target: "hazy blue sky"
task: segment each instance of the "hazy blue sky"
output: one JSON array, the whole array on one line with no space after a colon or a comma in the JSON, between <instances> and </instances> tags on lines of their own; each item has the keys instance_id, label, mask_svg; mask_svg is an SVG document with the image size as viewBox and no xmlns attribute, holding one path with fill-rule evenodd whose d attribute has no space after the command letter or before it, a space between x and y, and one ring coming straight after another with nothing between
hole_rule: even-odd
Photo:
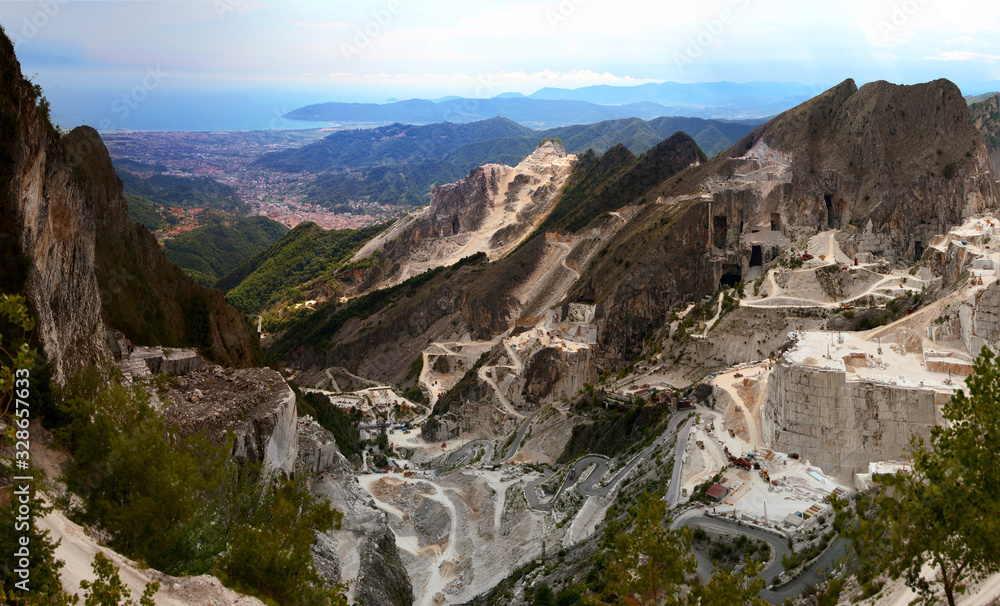
<instances>
[{"instance_id":1,"label":"hazy blue sky","mask_svg":"<svg viewBox=\"0 0 1000 606\"><path fill-rule=\"evenodd\" d=\"M592 84L635 84L653 81L796 81L823 89L850 76L860 84L877 78L907 84L946 76L971 93L975 83L1000 79L1000 4L994 0L781 1L777 0L564 0L558 1L446 0L335 0L331 1L233 0L95 2L80 0L22 2L0 1L0 23L15 42L24 71L47 89L58 115L60 100L107 109L110 100L144 87L137 96L166 99L173 95L207 90L217 95L259 93L274 110L324 100L384 101L387 97L488 96L508 91L531 92L543 86L577 87Z\"/></svg>"}]
</instances>

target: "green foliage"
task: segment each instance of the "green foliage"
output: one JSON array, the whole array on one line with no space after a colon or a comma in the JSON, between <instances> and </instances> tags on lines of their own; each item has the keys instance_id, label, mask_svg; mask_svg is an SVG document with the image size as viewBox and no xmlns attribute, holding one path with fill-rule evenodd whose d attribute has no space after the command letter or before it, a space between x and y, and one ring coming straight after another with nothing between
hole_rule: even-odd
<instances>
[{"instance_id":1,"label":"green foliage","mask_svg":"<svg viewBox=\"0 0 1000 606\"><path fill-rule=\"evenodd\" d=\"M276 360L280 358L294 349L308 344L323 352L329 345L329 340L351 318L368 318L389 305L416 294L423 285L436 277L464 266L480 264L488 258L481 252L469 257L464 258L452 266L436 268L413 277L393 287L377 290L352 300L344 306L324 305L306 318L293 322L269 350Z\"/></svg>"},{"instance_id":2,"label":"green foliage","mask_svg":"<svg viewBox=\"0 0 1000 606\"><path fill-rule=\"evenodd\" d=\"M333 405L325 395L311 392L305 393L293 384L292 387L296 394L297 404L300 414L309 414L325 429L329 431L334 435L338 449L347 457L360 454L363 449L357 428L361 420L361 410L355 410L352 414Z\"/></svg>"},{"instance_id":3,"label":"green foliage","mask_svg":"<svg viewBox=\"0 0 1000 606\"><path fill-rule=\"evenodd\" d=\"M582 591L576 588L565 588L559 592L559 593L556 597L556 606L575 606L581 603Z\"/></svg>"},{"instance_id":4,"label":"green foliage","mask_svg":"<svg viewBox=\"0 0 1000 606\"><path fill-rule=\"evenodd\" d=\"M819 542L806 549L783 556L781 562L784 569L789 570L793 570L809 562L819 556L826 548L835 536L834 532L827 532L821 538Z\"/></svg>"},{"instance_id":5,"label":"green foliage","mask_svg":"<svg viewBox=\"0 0 1000 606\"><path fill-rule=\"evenodd\" d=\"M338 527L343 515L311 497L302 480L275 484L274 473L250 462L239 465L230 456L232 440L214 446L203 435L183 436L166 427L141 388L106 382L94 369L73 376L59 393L63 424L54 431L61 442L69 448L74 458L64 477L68 487L84 499L85 508L78 514L82 521L108 530L113 548L149 566L174 575L217 573L234 588L282 604L318 604L339 603L342 588L326 588L311 567L310 549L315 531Z\"/></svg>"},{"instance_id":6,"label":"green foliage","mask_svg":"<svg viewBox=\"0 0 1000 606\"><path fill-rule=\"evenodd\" d=\"M545 583L540 583L535 589L533 595L532 606L554 606L554 595L549 585Z\"/></svg>"},{"instance_id":7,"label":"green foliage","mask_svg":"<svg viewBox=\"0 0 1000 606\"><path fill-rule=\"evenodd\" d=\"M336 212L364 213L366 206L374 204L395 206L416 207L429 202L431 192L437 186L457 181L467 175L473 162L458 164L440 161L408 162L403 169L397 166L377 166L358 171L328 172L318 176L304 188L307 202L327 207Z\"/></svg>"},{"instance_id":8,"label":"green foliage","mask_svg":"<svg viewBox=\"0 0 1000 606\"><path fill-rule=\"evenodd\" d=\"M291 172L354 169L373 166L391 166L443 158L448 160L451 151L465 145L491 139L528 136L535 132L503 117L467 124L437 123L420 126L397 124L371 129L349 129L335 132L321 141L296 149L263 155L255 164L263 167ZM490 160L485 159L469 166L466 171Z\"/></svg>"},{"instance_id":9,"label":"green foliage","mask_svg":"<svg viewBox=\"0 0 1000 606\"><path fill-rule=\"evenodd\" d=\"M308 221L297 226L256 256L244 262L218 281L215 286L227 294L227 300L233 305L250 313L259 312L277 300L285 287L296 287L310 280L326 275L330 282L342 265L366 242L383 230L387 225L379 225L356 230L327 231Z\"/></svg>"},{"instance_id":10,"label":"green foliage","mask_svg":"<svg viewBox=\"0 0 1000 606\"><path fill-rule=\"evenodd\" d=\"M598 193L609 183L635 163L635 157L624 145L618 144L599 157L592 149L580 154L555 207L535 233L542 233L562 228L572 230L574 226L578 229L591 221L595 217L608 210L615 210L627 202L623 200L601 199L596 199Z\"/></svg>"},{"instance_id":11,"label":"green foliage","mask_svg":"<svg viewBox=\"0 0 1000 606\"><path fill-rule=\"evenodd\" d=\"M58 543L51 540L49 531L38 529L34 520L47 514L52 508L45 507L32 490L31 499L31 518L23 528L17 524L25 522L17 520L17 513L15 509L17 497L0 507L0 555L0 597L0 604L7 606L19 606L46 603L76 603L67 601L68 596L63 592L59 575L60 570L65 563L55 558L55 550ZM29 539L30 560L28 593L16 588L15 583L22 580L14 571L15 552L21 547L19 540L23 535ZM11 591L5 595L4 589Z\"/></svg>"},{"instance_id":12,"label":"green foliage","mask_svg":"<svg viewBox=\"0 0 1000 606\"><path fill-rule=\"evenodd\" d=\"M690 550L690 537L686 531L671 532L664 522L666 507L662 500L644 493L638 501L634 526L629 527L627 522L612 522L607 525L605 542L612 555L608 564L598 571L601 589L586 596L583 603L595 605L622 605L627 604L660 605L683 604L679 591L687 576L695 572L695 560Z\"/></svg>"},{"instance_id":13,"label":"green foliage","mask_svg":"<svg viewBox=\"0 0 1000 606\"><path fill-rule=\"evenodd\" d=\"M140 196L129 193L126 197L129 212L128 215L130 220L134 223L153 231L163 228L167 223L162 214L159 207L148 200Z\"/></svg>"},{"instance_id":14,"label":"green foliage","mask_svg":"<svg viewBox=\"0 0 1000 606\"><path fill-rule=\"evenodd\" d=\"M137 606L131 598L131 592L120 579L117 567L99 550L95 555L92 566L96 579L92 581L84 580L79 583L84 592L84 606ZM159 583L152 582L146 584L143 594L140 599L138 606L154 606L153 597L160 587Z\"/></svg>"},{"instance_id":15,"label":"green foliage","mask_svg":"<svg viewBox=\"0 0 1000 606\"><path fill-rule=\"evenodd\" d=\"M723 568L716 569L708 583L694 586L687 603L699 606L729 606L735 604L742 606L765 606L769 603L760 597L760 592L765 588L765 581L757 575L763 569L763 564L750 558L743 570L739 573Z\"/></svg>"},{"instance_id":16,"label":"green foliage","mask_svg":"<svg viewBox=\"0 0 1000 606\"><path fill-rule=\"evenodd\" d=\"M208 177L183 177L163 174L141 177L125 170L116 170L122 182L126 198L141 198L161 207L192 208L207 208L239 213L246 213L248 207L239 197L235 189Z\"/></svg>"},{"instance_id":17,"label":"green foliage","mask_svg":"<svg viewBox=\"0 0 1000 606\"><path fill-rule=\"evenodd\" d=\"M217 280L266 249L290 230L282 224L262 216L234 219L227 223L226 218L215 214L209 218L206 224L165 241L163 245L164 254L168 260L179 266L195 278L202 286L213 286Z\"/></svg>"},{"instance_id":18,"label":"green foliage","mask_svg":"<svg viewBox=\"0 0 1000 606\"><path fill-rule=\"evenodd\" d=\"M956 164L953 162L948 162L944 167L942 171L942 175L947 179L951 179L955 176L956 170Z\"/></svg>"},{"instance_id":19,"label":"green foliage","mask_svg":"<svg viewBox=\"0 0 1000 606\"><path fill-rule=\"evenodd\" d=\"M160 417L150 406L148 396L141 387L126 387L116 382L95 386L92 374L75 381L64 396L61 407L70 423L56 430L56 434L72 451L75 460L68 466L64 479L69 487L84 498L86 507L81 516L86 523L100 523L112 536L111 546L166 572L179 572L194 556L185 549L185 537L204 515L214 492L229 471L229 444L214 447L201 435L184 438L169 435Z\"/></svg>"},{"instance_id":20,"label":"green foliage","mask_svg":"<svg viewBox=\"0 0 1000 606\"><path fill-rule=\"evenodd\" d=\"M817 596L816 606L837 606L841 592L843 588L843 580L835 577L830 579L827 583L822 593Z\"/></svg>"},{"instance_id":21,"label":"green foliage","mask_svg":"<svg viewBox=\"0 0 1000 606\"><path fill-rule=\"evenodd\" d=\"M932 428L929 446L921 439L912 439L912 471L882 478L894 491L883 497L880 504L887 521L892 550L892 571L904 573L907 584L927 603L937 603L940 599L935 586L943 590L948 604L955 606L955 593L968 583L1000 570L1000 557L995 538L1000 535L1000 520L995 513L1000 498L1000 362L985 346L974 364L974 372L966 380L967 390L959 391L944 407L942 413L950 424ZM921 569L929 562L937 571L929 580L921 576Z\"/></svg>"},{"instance_id":22,"label":"green foliage","mask_svg":"<svg viewBox=\"0 0 1000 606\"><path fill-rule=\"evenodd\" d=\"M16 376L18 370L30 368L34 359L34 353L28 341L28 333L34 328L35 322L30 314L24 297L19 295L0 294L0 417L12 410L13 398L28 381L19 382L20 375Z\"/></svg>"},{"instance_id":23,"label":"green foliage","mask_svg":"<svg viewBox=\"0 0 1000 606\"><path fill-rule=\"evenodd\" d=\"M669 406L643 406L621 411L611 411L600 421L590 424L574 426L571 437L558 460L559 463L567 463L584 454L593 453L613 457L631 447L638 442L644 442L652 437L662 419L669 414Z\"/></svg>"},{"instance_id":24,"label":"green foliage","mask_svg":"<svg viewBox=\"0 0 1000 606\"><path fill-rule=\"evenodd\" d=\"M316 533L340 527L341 514L330 508L329 503L315 501L301 482L288 481L266 492L261 510L266 513L264 524L239 526L232 536L227 551L217 562L216 572L223 582L239 591L257 596L271 603L292 606L322 604L346 604L340 588L332 590L325 587L322 580L312 567L311 547Z\"/></svg>"}]
</instances>

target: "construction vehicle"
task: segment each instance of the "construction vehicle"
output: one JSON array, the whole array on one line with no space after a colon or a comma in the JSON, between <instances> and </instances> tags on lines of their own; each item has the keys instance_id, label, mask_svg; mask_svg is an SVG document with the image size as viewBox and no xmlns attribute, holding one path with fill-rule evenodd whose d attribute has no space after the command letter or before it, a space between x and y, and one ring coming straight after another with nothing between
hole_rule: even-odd
<instances>
[{"instance_id":1,"label":"construction vehicle","mask_svg":"<svg viewBox=\"0 0 1000 606\"><path fill-rule=\"evenodd\" d=\"M704 442L700 440L699 439L696 443L700 449L704 450L705 448Z\"/></svg>"},{"instance_id":2,"label":"construction vehicle","mask_svg":"<svg viewBox=\"0 0 1000 606\"><path fill-rule=\"evenodd\" d=\"M732 429L730 429L728 430L731 437L735 438L735 431Z\"/></svg>"},{"instance_id":3,"label":"construction vehicle","mask_svg":"<svg viewBox=\"0 0 1000 606\"><path fill-rule=\"evenodd\" d=\"M752 469L751 463L744 459L740 458L734 458L732 462L735 465L747 471Z\"/></svg>"},{"instance_id":4,"label":"construction vehicle","mask_svg":"<svg viewBox=\"0 0 1000 606\"><path fill-rule=\"evenodd\" d=\"M760 473L760 477L766 482L770 483L770 479L768 471L763 469L758 473Z\"/></svg>"}]
</instances>

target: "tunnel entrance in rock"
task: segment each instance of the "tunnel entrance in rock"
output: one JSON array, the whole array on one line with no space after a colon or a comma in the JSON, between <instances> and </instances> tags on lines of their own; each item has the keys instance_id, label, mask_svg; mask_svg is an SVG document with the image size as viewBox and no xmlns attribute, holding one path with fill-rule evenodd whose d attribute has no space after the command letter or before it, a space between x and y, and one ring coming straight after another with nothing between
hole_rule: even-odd
<instances>
[{"instance_id":1,"label":"tunnel entrance in rock","mask_svg":"<svg viewBox=\"0 0 1000 606\"><path fill-rule=\"evenodd\" d=\"M914 241L914 259L919 260L922 256L925 249L921 241Z\"/></svg>"},{"instance_id":2,"label":"tunnel entrance in rock","mask_svg":"<svg viewBox=\"0 0 1000 606\"><path fill-rule=\"evenodd\" d=\"M728 222L726 216L717 216L713 218L713 238L712 245L722 247L726 245L726 235L728 226Z\"/></svg>"},{"instance_id":3,"label":"tunnel entrance in rock","mask_svg":"<svg viewBox=\"0 0 1000 606\"><path fill-rule=\"evenodd\" d=\"M734 264L727 264L722 267L723 272L720 281L720 287L727 288L735 287L742 279L742 275L739 266Z\"/></svg>"},{"instance_id":4,"label":"tunnel entrance in rock","mask_svg":"<svg viewBox=\"0 0 1000 606\"><path fill-rule=\"evenodd\" d=\"M770 224L771 231L781 231L781 218L780 213L771 213Z\"/></svg>"},{"instance_id":5,"label":"tunnel entrance in rock","mask_svg":"<svg viewBox=\"0 0 1000 606\"><path fill-rule=\"evenodd\" d=\"M762 255L762 249L760 245L753 245L751 249L751 253L749 266L752 267L763 266Z\"/></svg>"},{"instance_id":6,"label":"tunnel entrance in rock","mask_svg":"<svg viewBox=\"0 0 1000 606\"><path fill-rule=\"evenodd\" d=\"M824 195L824 200L827 212L827 224L829 228L837 228L837 220L834 211L832 203L832 197L829 193Z\"/></svg>"}]
</instances>

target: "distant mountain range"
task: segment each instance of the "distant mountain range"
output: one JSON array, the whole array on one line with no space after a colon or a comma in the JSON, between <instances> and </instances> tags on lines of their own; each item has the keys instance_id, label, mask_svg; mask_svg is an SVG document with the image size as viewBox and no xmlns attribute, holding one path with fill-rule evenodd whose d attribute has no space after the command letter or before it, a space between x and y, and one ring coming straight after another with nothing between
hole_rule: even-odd
<instances>
[{"instance_id":1,"label":"distant mountain range","mask_svg":"<svg viewBox=\"0 0 1000 606\"><path fill-rule=\"evenodd\" d=\"M349 204L370 203L409 206L418 206L427 202L433 187L458 180L474 168L489 163L517 164L545 138L560 139L568 153L581 153L591 150L599 154L619 144L640 155L680 130L688 134L709 157L724 150L751 131L757 123L664 117L646 121L634 118L538 130L530 129L505 118L495 118L467 124L441 123L418 126L396 124L370 129L338 131L319 141L296 149L265 154L255 162L260 167L288 172L308 171L322 173L304 189L308 201L343 212L353 211Z\"/></svg>"},{"instance_id":2,"label":"distant mountain range","mask_svg":"<svg viewBox=\"0 0 1000 606\"><path fill-rule=\"evenodd\" d=\"M721 119L761 118L777 114L810 98L815 92L802 84L765 82L745 83L720 82L686 84L667 82L626 87L602 85L575 89L543 88L528 96L508 93L485 99L450 97L433 100L413 99L382 104L330 102L306 106L285 114L288 119L347 123L386 124L397 122L411 124L426 124L438 122L472 122L500 116L534 128L544 128L633 117L647 119L668 116L686 116Z\"/></svg>"}]
</instances>

